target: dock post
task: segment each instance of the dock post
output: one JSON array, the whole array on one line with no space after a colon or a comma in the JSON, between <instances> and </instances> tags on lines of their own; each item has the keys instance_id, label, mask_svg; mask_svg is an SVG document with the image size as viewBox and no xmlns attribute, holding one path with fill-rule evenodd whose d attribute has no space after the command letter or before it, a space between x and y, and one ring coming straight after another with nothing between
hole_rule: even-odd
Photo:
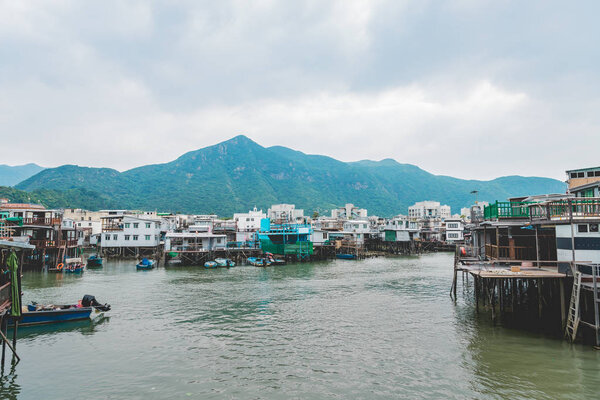
<instances>
[{"instance_id":1,"label":"dock post","mask_svg":"<svg viewBox=\"0 0 600 400\"><path fill-rule=\"evenodd\" d=\"M5 359L6 348L6 344L5 335L1 335L2 337L0 340L2 340L2 352L1 361L2 367L4 367ZM7 316L5 315L1 318L0 327L0 333L5 332L6 332L7 328Z\"/></svg>"},{"instance_id":2,"label":"dock post","mask_svg":"<svg viewBox=\"0 0 600 400\"><path fill-rule=\"evenodd\" d=\"M561 324L562 330L564 333L566 326L566 315L565 308L566 310L565 299L564 279L559 279L560 298L561 312Z\"/></svg>"},{"instance_id":3,"label":"dock post","mask_svg":"<svg viewBox=\"0 0 600 400\"><path fill-rule=\"evenodd\" d=\"M12 339L13 343L13 347L16 351L17 337L18 325L18 321L16 320L14 321L13 332L13 337Z\"/></svg>"},{"instance_id":4,"label":"dock post","mask_svg":"<svg viewBox=\"0 0 600 400\"><path fill-rule=\"evenodd\" d=\"M538 316L541 321L542 315L542 306L543 308L542 299L543 295L542 294L542 279L537 279L538 305Z\"/></svg>"},{"instance_id":5,"label":"dock post","mask_svg":"<svg viewBox=\"0 0 600 400\"><path fill-rule=\"evenodd\" d=\"M475 294L476 312L477 313L479 313L479 280L477 276L474 276L474 283L475 291L474 289Z\"/></svg>"}]
</instances>

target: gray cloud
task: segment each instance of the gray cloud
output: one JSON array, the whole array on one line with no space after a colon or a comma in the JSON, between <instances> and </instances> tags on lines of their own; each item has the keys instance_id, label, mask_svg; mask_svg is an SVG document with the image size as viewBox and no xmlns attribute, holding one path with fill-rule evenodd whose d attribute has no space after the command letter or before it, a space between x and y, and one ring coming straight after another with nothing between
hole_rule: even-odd
<instances>
[{"instance_id":1,"label":"gray cloud","mask_svg":"<svg viewBox=\"0 0 600 400\"><path fill-rule=\"evenodd\" d=\"M4 153L1 163L20 164L33 161L49 167L69 163L126 169L151 162L167 162L182 153L244 133L264 145L284 145L345 160L393 158L418 165L432 172L470 178L488 178L510 174L562 177L565 169L598 164L598 65L600 49L594 44L600 30L594 20L600 7L594 2L447 1L340 1L263 1L93 2L59 1L41 3L0 1L0 138L16 150Z\"/></svg>"}]
</instances>

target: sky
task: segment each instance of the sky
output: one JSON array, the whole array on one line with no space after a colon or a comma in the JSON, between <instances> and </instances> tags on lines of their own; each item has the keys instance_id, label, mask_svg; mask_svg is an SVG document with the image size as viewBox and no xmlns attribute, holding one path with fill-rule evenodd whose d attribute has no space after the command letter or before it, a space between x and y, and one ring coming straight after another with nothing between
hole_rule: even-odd
<instances>
[{"instance_id":1,"label":"sky","mask_svg":"<svg viewBox=\"0 0 600 400\"><path fill-rule=\"evenodd\" d=\"M185 152L212 145L243 133L263 146L281 145L312 154L324 154L344 161L391 158L416 165L432 173L475 179L489 179L506 175L544 176L565 180L564 170L600 165L600 99L599 2L472 0L441 1L363 0L298 1L242 0L198 1L22 1L0 0L0 138L4 148L0 164L18 165L33 162L48 167L70 164L125 170L137 166L171 161Z\"/></svg>"}]
</instances>

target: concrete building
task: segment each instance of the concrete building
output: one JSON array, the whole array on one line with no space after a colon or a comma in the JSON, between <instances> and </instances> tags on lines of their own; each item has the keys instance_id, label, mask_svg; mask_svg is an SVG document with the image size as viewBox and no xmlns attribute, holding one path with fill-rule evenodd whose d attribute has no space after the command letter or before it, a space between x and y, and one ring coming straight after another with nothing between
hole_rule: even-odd
<instances>
[{"instance_id":1,"label":"concrete building","mask_svg":"<svg viewBox=\"0 0 600 400\"><path fill-rule=\"evenodd\" d=\"M237 223L237 232L254 232L260 229L260 221L268 216L261 210L257 210L255 206L254 209L249 211L248 213L235 213L233 216L233 220Z\"/></svg>"},{"instance_id":2,"label":"concrete building","mask_svg":"<svg viewBox=\"0 0 600 400\"><path fill-rule=\"evenodd\" d=\"M452 218L450 219L446 219L445 222L446 241L451 242L456 242L464 240L464 221L460 218Z\"/></svg>"},{"instance_id":3,"label":"concrete building","mask_svg":"<svg viewBox=\"0 0 600 400\"><path fill-rule=\"evenodd\" d=\"M367 219L368 217L366 209L361 209L357 207L349 203L342 207L332 210L331 215L332 218L337 219L349 220L358 219Z\"/></svg>"},{"instance_id":4,"label":"concrete building","mask_svg":"<svg viewBox=\"0 0 600 400\"><path fill-rule=\"evenodd\" d=\"M412 219L440 218L443 220L451 217L451 210L450 206L442 205L438 202L434 201L421 201L423 202L418 202L408 208L408 217Z\"/></svg>"},{"instance_id":5,"label":"concrete building","mask_svg":"<svg viewBox=\"0 0 600 400\"><path fill-rule=\"evenodd\" d=\"M268 209L267 216L271 221L271 222L275 224L296 223L300 224L305 223L304 210L295 208L295 205L291 204L277 204L272 206Z\"/></svg>"}]
</instances>

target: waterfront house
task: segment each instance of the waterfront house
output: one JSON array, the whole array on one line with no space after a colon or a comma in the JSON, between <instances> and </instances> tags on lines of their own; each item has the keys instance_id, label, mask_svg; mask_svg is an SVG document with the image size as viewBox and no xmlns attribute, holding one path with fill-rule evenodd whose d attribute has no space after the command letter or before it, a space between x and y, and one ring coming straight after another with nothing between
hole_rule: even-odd
<instances>
[{"instance_id":1,"label":"waterfront house","mask_svg":"<svg viewBox=\"0 0 600 400\"><path fill-rule=\"evenodd\" d=\"M187 253L194 252L206 252L218 250L224 250L227 246L227 237L223 234L216 234L208 232L168 232L165 237L165 252L176 253L183 252Z\"/></svg>"},{"instance_id":2,"label":"waterfront house","mask_svg":"<svg viewBox=\"0 0 600 400\"><path fill-rule=\"evenodd\" d=\"M102 253L108 255L133 256L150 256L159 250L161 230L161 219L155 218L139 217L122 213L108 216L102 218L102 231L98 245Z\"/></svg>"},{"instance_id":3,"label":"waterfront house","mask_svg":"<svg viewBox=\"0 0 600 400\"><path fill-rule=\"evenodd\" d=\"M335 219L341 220L366 219L368 218L367 211L366 209L361 209L357 207L352 204L348 203L344 207L336 208L331 211L331 217Z\"/></svg>"},{"instance_id":4,"label":"waterfront house","mask_svg":"<svg viewBox=\"0 0 600 400\"><path fill-rule=\"evenodd\" d=\"M445 220L445 224L446 242L460 242L464 240L464 221L460 218L451 218Z\"/></svg>"}]
</instances>

